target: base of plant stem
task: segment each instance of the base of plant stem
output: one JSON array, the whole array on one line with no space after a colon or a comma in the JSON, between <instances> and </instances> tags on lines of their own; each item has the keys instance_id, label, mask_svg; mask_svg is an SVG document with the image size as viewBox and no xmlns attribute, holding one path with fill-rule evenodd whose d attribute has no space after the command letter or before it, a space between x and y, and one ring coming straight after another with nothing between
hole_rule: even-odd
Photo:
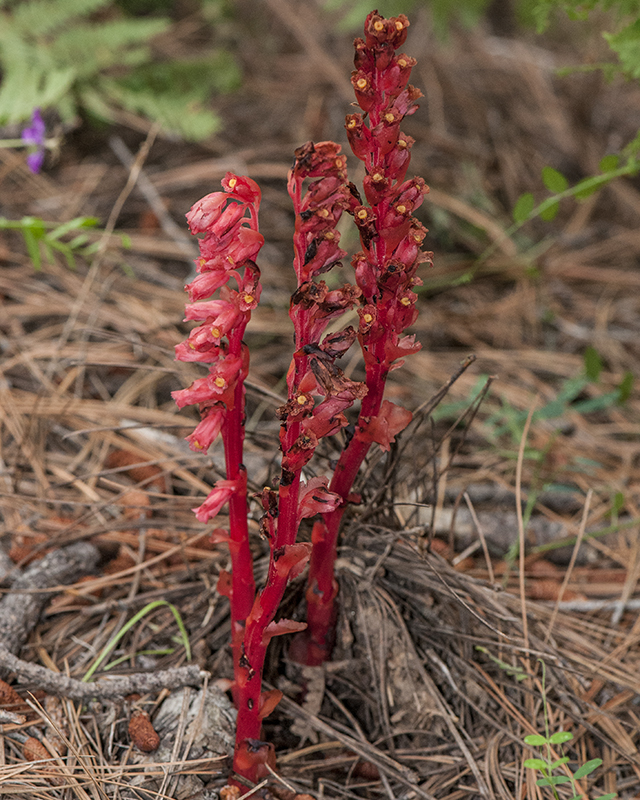
<instances>
[{"instance_id":1,"label":"base of plant stem","mask_svg":"<svg viewBox=\"0 0 640 800\"><path fill-rule=\"evenodd\" d=\"M320 666L330 658L335 642L336 623L338 611L338 605L335 599L338 592L338 584L334 579L332 593L325 600L316 594L313 587L307 590L307 620L309 624L307 628L294 636L289 647L288 656L291 661L306 666Z\"/></svg>"},{"instance_id":2,"label":"base of plant stem","mask_svg":"<svg viewBox=\"0 0 640 800\"><path fill-rule=\"evenodd\" d=\"M235 748L233 766L234 772L255 784L271 774L269 769L276 770L276 758L273 744L255 739L245 739L235 744ZM246 791L246 785L233 781L231 783Z\"/></svg>"}]
</instances>

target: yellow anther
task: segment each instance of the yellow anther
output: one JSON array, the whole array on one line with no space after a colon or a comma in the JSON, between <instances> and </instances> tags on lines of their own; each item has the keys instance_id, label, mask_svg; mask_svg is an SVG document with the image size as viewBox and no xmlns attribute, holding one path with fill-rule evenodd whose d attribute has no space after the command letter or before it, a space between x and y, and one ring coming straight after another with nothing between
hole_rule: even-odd
<instances>
[{"instance_id":1,"label":"yellow anther","mask_svg":"<svg viewBox=\"0 0 640 800\"><path fill-rule=\"evenodd\" d=\"M329 212L327 208L322 208L318 210L317 215L322 218L326 218L329 216Z\"/></svg>"},{"instance_id":2,"label":"yellow anther","mask_svg":"<svg viewBox=\"0 0 640 800\"><path fill-rule=\"evenodd\" d=\"M356 216L361 220L363 220L367 218L368 214L366 210L367 209L361 209L357 212Z\"/></svg>"},{"instance_id":3,"label":"yellow anther","mask_svg":"<svg viewBox=\"0 0 640 800\"><path fill-rule=\"evenodd\" d=\"M366 89L368 85L368 81L364 78L360 78L356 83L356 87L361 90L362 90Z\"/></svg>"},{"instance_id":4,"label":"yellow anther","mask_svg":"<svg viewBox=\"0 0 640 800\"><path fill-rule=\"evenodd\" d=\"M199 257L197 260L197 264L201 269L206 263L206 259L203 257Z\"/></svg>"},{"instance_id":5,"label":"yellow anther","mask_svg":"<svg viewBox=\"0 0 640 800\"><path fill-rule=\"evenodd\" d=\"M362 318L365 323L368 324L372 322L373 321L373 317L371 314L367 313L365 314L364 314Z\"/></svg>"},{"instance_id":6,"label":"yellow anther","mask_svg":"<svg viewBox=\"0 0 640 800\"><path fill-rule=\"evenodd\" d=\"M192 342L188 342L188 345L190 349L195 350L196 348L196 347Z\"/></svg>"},{"instance_id":7,"label":"yellow anther","mask_svg":"<svg viewBox=\"0 0 640 800\"><path fill-rule=\"evenodd\" d=\"M223 388L226 386L226 382L221 376L217 376L214 380L215 385L219 388Z\"/></svg>"},{"instance_id":8,"label":"yellow anther","mask_svg":"<svg viewBox=\"0 0 640 800\"><path fill-rule=\"evenodd\" d=\"M335 166L339 169L343 168L344 167L346 162L345 157L341 156L340 156L335 159Z\"/></svg>"},{"instance_id":9,"label":"yellow anther","mask_svg":"<svg viewBox=\"0 0 640 800\"><path fill-rule=\"evenodd\" d=\"M305 395L299 395L297 398L297 403L302 406L306 404L307 400L307 396Z\"/></svg>"},{"instance_id":10,"label":"yellow anther","mask_svg":"<svg viewBox=\"0 0 640 800\"><path fill-rule=\"evenodd\" d=\"M237 184L237 178L233 177L228 181L228 185L230 189L234 189Z\"/></svg>"},{"instance_id":11,"label":"yellow anther","mask_svg":"<svg viewBox=\"0 0 640 800\"><path fill-rule=\"evenodd\" d=\"M410 298L404 297L402 299L401 297L400 303L405 306L407 306L411 304Z\"/></svg>"},{"instance_id":12,"label":"yellow anther","mask_svg":"<svg viewBox=\"0 0 640 800\"><path fill-rule=\"evenodd\" d=\"M352 129L356 127L357 125L357 121L354 119L350 119L347 124L347 128L350 129Z\"/></svg>"},{"instance_id":13,"label":"yellow anther","mask_svg":"<svg viewBox=\"0 0 640 800\"><path fill-rule=\"evenodd\" d=\"M211 329L211 333L214 338L218 339L222 336L220 329L216 327L212 327Z\"/></svg>"},{"instance_id":14,"label":"yellow anther","mask_svg":"<svg viewBox=\"0 0 640 800\"><path fill-rule=\"evenodd\" d=\"M254 296L246 292L243 296L243 300L246 304L250 304L254 302L255 300Z\"/></svg>"},{"instance_id":15,"label":"yellow anther","mask_svg":"<svg viewBox=\"0 0 640 800\"><path fill-rule=\"evenodd\" d=\"M406 206L402 204L396 206L396 209L399 214L405 214L407 210Z\"/></svg>"},{"instance_id":16,"label":"yellow anther","mask_svg":"<svg viewBox=\"0 0 640 800\"><path fill-rule=\"evenodd\" d=\"M380 173L375 173L372 177L372 181L375 183L384 181L384 176Z\"/></svg>"},{"instance_id":17,"label":"yellow anther","mask_svg":"<svg viewBox=\"0 0 640 800\"><path fill-rule=\"evenodd\" d=\"M229 263L232 265L234 264L234 260L231 256L227 256L226 259L228 262Z\"/></svg>"},{"instance_id":18,"label":"yellow anther","mask_svg":"<svg viewBox=\"0 0 640 800\"><path fill-rule=\"evenodd\" d=\"M203 446L198 442L199 441L194 439L192 442L192 443L195 447L199 449L203 449Z\"/></svg>"},{"instance_id":19,"label":"yellow anther","mask_svg":"<svg viewBox=\"0 0 640 800\"><path fill-rule=\"evenodd\" d=\"M385 26L384 27L384 22L380 20L377 20L374 24L373 26L375 30L379 32L383 30L384 30Z\"/></svg>"},{"instance_id":20,"label":"yellow anther","mask_svg":"<svg viewBox=\"0 0 640 800\"><path fill-rule=\"evenodd\" d=\"M396 20L395 24L396 30L400 31L403 30L404 26L403 22L399 20Z\"/></svg>"},{"instance_id":21,"label":"yellow anther","mask_svg":"<svg viewBox=\"0 0 640 800\"><path fill-rule=\"evenodd\" d=\"M398 66L403 69L407 67L408 66L408 62L403 58L399 58L397 64L398 62Z\"/></svg>"},{"instance_id":22,"label":"yellow anther","mask_svg":"<svg viewBox=\"0 0 640 800\"><path fill-rule=\"evenodd\" d=\"M403 139L399 139L397 143L398 147L402 149L406 148L407 146L407 142Z\"/></svg>"},{"instance_id":23,"label":"yellow anther","mask_svg":"<svg viewBox=\"0 0 640 800\"><path fill-rule=\"evenodd\" d=\"M395 116L393 113L389 112L390 113L385 114L384 118L386 122L392 124L395 120Z\"/></svg>"},{"instance_id":24,"label":"yellow anther","mask_svg":"<svg viewBox=\"0 0 640 800\"><path fill-rule=\"evenodd\" d=\"M327 231L324 235L324 239L331 241L335 238L335 233L332 231Z\"/></svg>"},{"instance_id":25,"label":"yellow anther","mask_svg":"<svg viewBox=\"0 0 640 800\"><path fill-rule=\"evenodd\" d=\"M425 238L425 234L421 231L416 231L413 235L414 241L418 242L416 243L421 243L424 239Z\"/></svg>"}]
</instances>

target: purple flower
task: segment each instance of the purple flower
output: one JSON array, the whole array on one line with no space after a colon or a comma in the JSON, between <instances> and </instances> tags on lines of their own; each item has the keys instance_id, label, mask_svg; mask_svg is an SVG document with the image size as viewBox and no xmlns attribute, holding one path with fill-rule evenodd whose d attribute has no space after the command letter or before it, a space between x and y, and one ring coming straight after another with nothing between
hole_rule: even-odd
<instances>
[{"instance_id":1,"label":"purple flower","mask_svg":"<svg viewBox=\"0 0 640 800\"><path fill-rule=\"evenodd\" d=\"M45 151L45 137L46 127L39 108L35 108L32 113L31 126L24 129L21 136L23 142L36 148L27 155L27 164L33 173L38 173L42 167L44 161Z\"/></svg>"}]
</instances>

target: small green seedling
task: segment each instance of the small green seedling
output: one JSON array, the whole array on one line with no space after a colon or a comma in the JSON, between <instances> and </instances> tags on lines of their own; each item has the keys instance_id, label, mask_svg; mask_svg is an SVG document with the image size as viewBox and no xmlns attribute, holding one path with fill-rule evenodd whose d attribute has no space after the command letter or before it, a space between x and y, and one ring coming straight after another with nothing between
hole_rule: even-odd
<instances>
[{"instance_id":1,"label":"small green seedling","mask_svg":"<svg viewBox=\"0 0 640 800\"><path fill-rule=\"evenodd\" d=\"M574 794L569 800L582 800L583 795L579 792L575 782L588 776L602 764L602 759L598 758L589 760L575 771L572 775L560 774L553 774L560 767L569 762L569 757L565 756L554 760L551 756L551 746L565 744L573 739L573 734L568 731L558 731L548 736L533 734L525 737L524 742L529 745L535 747L545 748L544 758L531 758L524 761L525 767L539 771L543 776L536 781L536 786L545 787L550 787L556 800L560 800L556 787L561 784L571 783ZM608 793L595 798L595 800L611 800L616 797L616 793Z\"/></svg>"},{"instance_id":2,"label":"small green seedling","mask_svg":"<svg viewBox=\"0 0 640 800\"><path fill-rule=\"evenodd\" d=\"M26 216L19 220L11 220L0 216L0 230L16 230L22 234L28 254L36 271L42 268L43 259L50 264L55 263L54 253L58 253L64 257L70 269L75 269L76 265L75 259L76 255L86 258L97 253L99 242L92 242L85 231L91 229L96 233L102 232L97 226L99 220L94 217L82 216L63 223L48 222L38 217ZM124 234L120 234L122 248L131 247L131 240ZM65 241L68 236L75 233L74 237Z\"/></svg>"},{"instance_id":3,"label":"small green seedling","mask_svg":"<svg viewBox=\"0 0 640 800\"><path fill-rule=\"evenodd\" d=\"M181 640L184 646L187 660L191 661L191 650L188 635L183 621L177 608L172 604L164 600L157 600L148 604L134 615L105 646L82 679L83 682L88 682L105 659L127 632L149 613L159 607L164 606L168 607L172 613L176 621L179 631ZM116 666L112 662L111 667Z\"/></svg>"},{"instance_id":4,"label":"small green seedling","mask_svg":"<svg viewBox=\"0 0 640 800\"><path fill-rule=\"evenodd\" d=\"M538 787L548 787L552 790L554 800L561 800L556 786L570 783L574 794L568 800L581 800L584 796L575 782L584 778L596 770L603 763L601 758L591 759L585 763L572 773L571 768L567 766L568 774L557 774L558 769L569 763L569 757L564 755L556 759L552 757L552 747L565 744L573 740L573 732L560 730L550 734L548 708L546 697L546 666L542 659L538 659L542 666L542 696L545 727L545 734L532 734L525 737L523 741L527 745L541 749L540 757L525 759L524 767L535 770L541 773L542 777L535 782ZM611 800L616 797L616 793L608 793L593 799L596 800Z\"/></svg>"}]
</instances>

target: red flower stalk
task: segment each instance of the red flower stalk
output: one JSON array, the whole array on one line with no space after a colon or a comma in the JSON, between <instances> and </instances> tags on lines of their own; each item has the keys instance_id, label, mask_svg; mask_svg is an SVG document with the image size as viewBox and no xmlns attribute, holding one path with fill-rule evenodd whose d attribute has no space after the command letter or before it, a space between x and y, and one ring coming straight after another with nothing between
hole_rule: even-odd
<instances>
[{"instance_id":1,"label":"red flower stalk","mask_svg":"<svg viewBox=\"0 0 640 800\"><path fill-rule=\"evenodd\" d=\"M261 194L257 184L249 178L227 173L222 182L224 191L211 194L196 203L187 216L191 232L205 234L200 241L201 257L196 261L198 276L186 287L191 300L201 300L219 289L219 299L191 303L186 306L186 319L201 322L176 349L176 359L184 361L196 361L209 364L209 373L186 389L172 393L179 408L192 404L199 403L201 421L187 440L193 451L206 453L218 434L222 432L227 478L217 482L204 502L194 511L199 521L206 522L214 518L225 504L229 504L229 534L219 529L215 533L218 541L225 537L229 544L232 568L232 581L225 572L221 576L218 589L230 598L233 654L235 674L239 674L245 625L255 597L253 567L248 535L247 478L242 459L244 436L245 380L248 370L249 353L243 341L244 331L260 295L259 270L254 261L264 241L258 230L258 212ZM236 702L241 702L237 685L234 689ZM227 284L234 279L237 288L233 289Z\"/></svg>"},{"instance_id":2,"label":"red flower stalk","mask_svg":"<svg viewBox=\"0 0 640 800\"><path fill-rule=\"evenodd\" d=\"M405 179L413 140L399 130L402 120L415 111L421 92L407 83L415 59L395 52L405 42L409 20L403 15L386 20L374 11L365 20L365 39L355 39L355 69L352 79L357 101L365 115L351 114L346 117L346 130L353 153L365 163L366 173L363 184L366 206L353 184L349 184L348 210L358 227L362 249L352 260L363 303L358 310L360 319L358 339L363 351L367 389L353 436L339 458L329 489L343 501L326 512L313 527L307 598L307 629L297 636L290 650L290 656L305 664L320 664L330 655L336 610L335 599L338 588L334 575L337 541L341 521L357 473L372 443L378 443L385 451L413 417L409 411L382 399L388 373L402 364L403 357L421 349L412 336L401 336L417 317L415 286L422 284L416 273L418 265L432 257L419 249L427 231L412 215L428 190L422 178Z\"/></svg>"},{"instance_id":3,"label":"red flower stalk","mask_svg":"<svg viewBox=\"0 0 640 800\"><path fill-rule=\"evenodd\" d=\"M287 183L295 211L294 262L297 284L289 309L296 346L287 376L288 400L277 412L280 422L281 474L277 491L266 486L259 496L263 511L259 530L271 549L266 585L256 594L248 537L247 514L247 478L242 461L244 409L248 354L241 338L260 293L259 270L254 261L263 242L256 223L261 192L252 180L228 174L223 182L224 192L212 193L196 204L187 217L192 233L203 233L197 278L187 287L192 302L186 306L186 319L201 322L176 349L177 359L209 364L209 373L173 396L179 406L199 403L202 420L188 439L191 449L206 452L219 433L223 436L227 479L219 480L195 514L200 521L209 522L229 503L230 531L214 530L214 540L229 542L232 572L221 571L217 590L230 598L234 671L233 695L238 710L234 772L257 783L275 766L274 747L260 740L262 721L277 706L281 692L262 692L262 675L267 647L273 636L297 632L289 655L302 663L319 664L330 655L337 586L333 573L339 527L355 478L372 442L386 450L411 419L411 413L383 399L386 375L421 346L403 332L414 322L418 264L431 258L420 250L426 231L412 215L428 189L420 178L405 180L413 140L399 130L403 119L414 112L420 92L407 83L415 60L395 51L403 44L409 23L404 15L386 20L373 11L365 22L365 39L357 39L352 82L363 114L349 114L345 125L352 150L365 163L364 202L353 184L347 182L345 157L334 142L308 143L297 150ZM362 401L355 429L339 459L332 480L322 476L303 480L302 472L314 454L320 439L337 433L347 426L346 412L358 400ZM341 262L346 253L340 247L337 225L345 210L354 217L363 249L352 258L357 283L331 290L320 276ZM308 624L275 618L288 582L309 564ZM363 351L367 383L350 381L335 364L357 338ZM328 323L357 305L359 319L358 332L351 327L326 335ZM310 544L296 542L301 520L317 515Z\"/></svg>"},{"instance_id":4,"label":"red flower stalk","mask_svg":"<svg viewBox=\"0 0 640 800\"><path fill-rule=\"evenodd\" d=\"M280 446L283 454L278 492L265 487L261 496L264 513L259 529L270 544L271 556L266 584L257 597L246 622L240 676L236 679L242 688L239 694L235 770L256 782L268 772L262 764L271 757L267 746L259 741L261 721L276 705L278 698L271 693L261 693L261 678L267 646L272 636L304 630L305 624L283 619L273 622L288 582L302 572L309 558L311 544L296 542L301 519L335 508L340 499L327 488L328 478L313 478L305 484L301 479L301 471L314 454L320 438L333 434L348 424L344 411L366 392L364 385L348 380L333 363L355 339L356 333L352 328L321 339L327 324L357 302L361 291L349 284L331 292L324 282L313 279L335 266L346 253L339 248L339 236L336 226L348 201L345 185L345 159L334 142L309 143L295 151L296 160L289 175L288 188L295 210L294 261L298 287L291 300L290 313L295 333L295 351L287 377L288 401L277 411L281 422ZM303 181L315 178L306 191L303 196ZM315 396L323 398L316 406Z\"/></svg>"}]
</instances>

